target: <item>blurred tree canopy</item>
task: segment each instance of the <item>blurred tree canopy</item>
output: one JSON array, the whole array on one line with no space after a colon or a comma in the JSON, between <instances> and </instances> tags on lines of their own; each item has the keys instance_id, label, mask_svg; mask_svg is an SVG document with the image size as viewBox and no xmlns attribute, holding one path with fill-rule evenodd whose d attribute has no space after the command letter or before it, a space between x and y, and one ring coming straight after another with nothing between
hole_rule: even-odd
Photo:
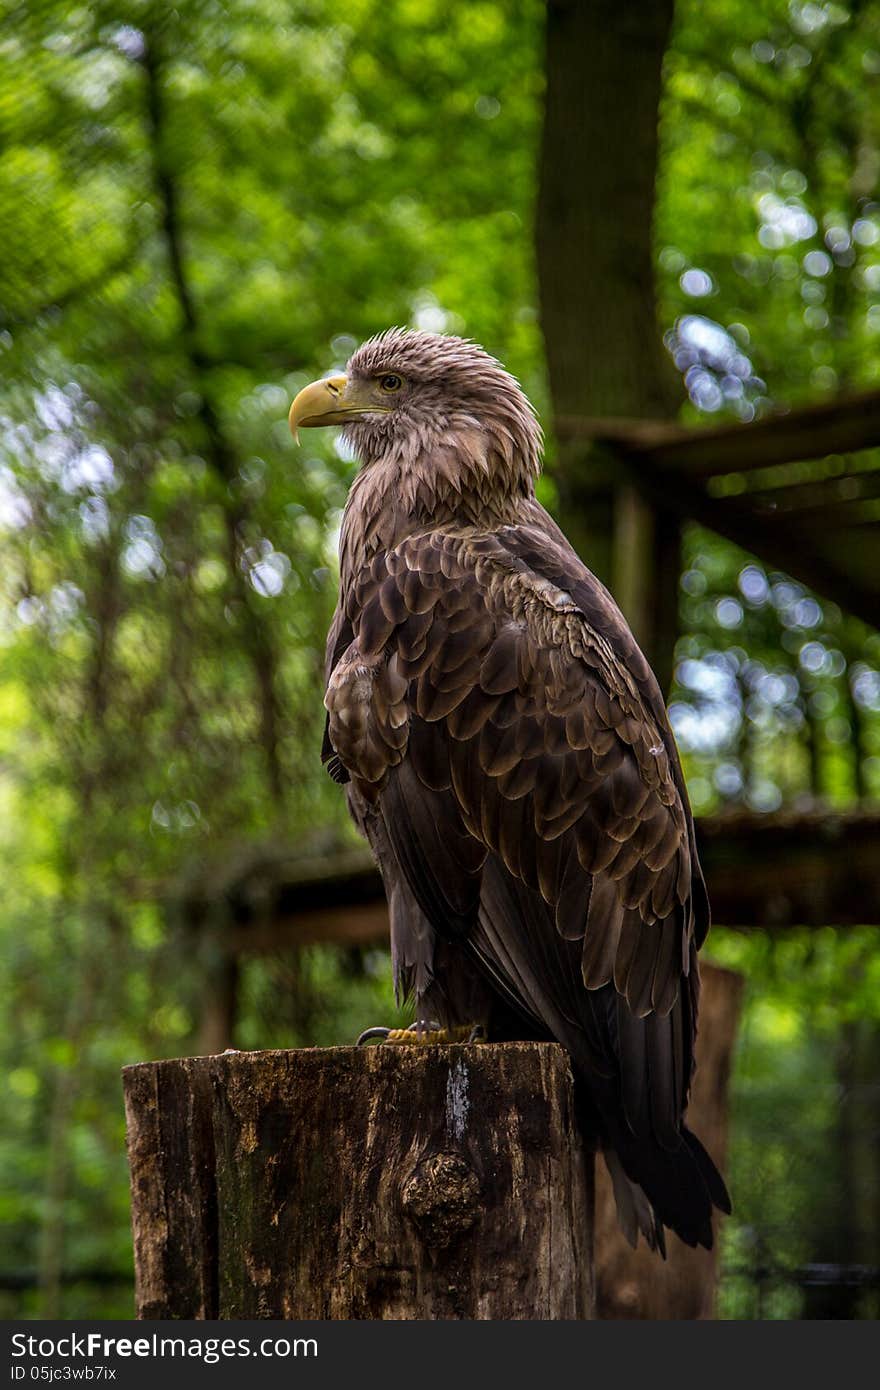
<instances>
[{"instance_id":1,"label":"blurred tree canopy","mask_svg":"<svg viewBox=\"0 0 880 1390\"><path fill-rule=\"evenodd\" d=\"M294 447L285 423L290 396L309 379L343 363L358 341L393 322L469 334L507 362L546 418L547 398L532 241L544 77L541 3L350 0L343 13L323 0L195 0L177 9L146 0L75 7L39 0L7 7L0 57L0 525L3 544L0 685L0 769L6 1122L0 1147L6 1288L37 1278L39 1290L8 1306L41 1313L127 1315L128 1293L61 1281L79 1271L128 1272L129 1259L119 1065L192 1047L204 961L181 932L172 904L188 873L218 871L250 844L349 834L341 800L319 766L323 641L334 598L335 534L354 464L331 439ZM880 12L869 4L681 0L666 60L654 243L659 286L658 329L682 378L685 419L727 415L747 421L776 406L875 381L880 373ZM682 636L671 707L698 812L741 801L760 811L819 795L839 804L880 794L880 641L803 587L692 527L682 582ZM243 1045L343 1041L390 1004L385 961L314 948L296 962L266 960L248 969ZM789 1047L790 1073L835 1075L803 1012L851 983L855 1022L876 1013L877 992L865 988L874 939L802 949L796 972L760 963L761 945L718 936L719 951L771 982L747 1032L745 1074L758 1073L776 1042Z\"/></svg>"}]
</instances>

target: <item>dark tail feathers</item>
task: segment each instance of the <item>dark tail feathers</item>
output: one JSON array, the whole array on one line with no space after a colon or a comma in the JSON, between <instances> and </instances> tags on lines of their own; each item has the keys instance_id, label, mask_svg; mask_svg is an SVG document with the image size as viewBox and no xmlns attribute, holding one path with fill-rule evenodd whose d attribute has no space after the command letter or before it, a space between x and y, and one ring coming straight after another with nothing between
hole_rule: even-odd
<instances>
[{"instance_id":1,"label":"dark tail feathers","mask_svg":"<svg viewBox=\"0 0 880 1390\"><path fill-rule=\"evenodd\" d=\"M621 1226L631 1244L635 1244L635 1224L641 1229L651 1247L665 1254L661 1227L671 1228L688 1246L711 1249L713 1244L712 1215L713 1207L729 1215L731 1204L725 1184L715 1164L697 1137L683 1126L681 1145L674 1151L665 1150L657 1143L620 1140L606 1159L614 1186ZM626 1194L621 1182L624 1173L631 1190ZM615 1158L623 1172L615 1174ZM652 1219L646 1216L646 1206L651 1208Z\"/></svg>"}]
</instances>

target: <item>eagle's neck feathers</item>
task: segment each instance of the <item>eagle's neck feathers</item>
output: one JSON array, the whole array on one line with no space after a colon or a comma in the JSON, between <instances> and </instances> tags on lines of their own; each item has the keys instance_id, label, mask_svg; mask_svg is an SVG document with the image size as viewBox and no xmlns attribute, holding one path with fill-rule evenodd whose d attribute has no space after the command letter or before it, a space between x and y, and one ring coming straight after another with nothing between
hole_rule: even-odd
<instances>
[{"instance_id":1,"label":"eagle's neck feathers","mask_svg":"<svg viewBox=\"0 0 880 1390\"><path fill-rule=\"evenodd\" d=\"M424 526L465 525L489 530L517 522L524 505L534 496L534 477L538 469L538 451L530 438L517 437L518 431L503 424L488 428L466 415L422 429L412 429L400 438L370 435L364 425L349 427L348 436L364 463L350 490L340 534L340 566L343 591L348 587L358 569L378 551L388 549Z\"/></svg>"}]
</instances>

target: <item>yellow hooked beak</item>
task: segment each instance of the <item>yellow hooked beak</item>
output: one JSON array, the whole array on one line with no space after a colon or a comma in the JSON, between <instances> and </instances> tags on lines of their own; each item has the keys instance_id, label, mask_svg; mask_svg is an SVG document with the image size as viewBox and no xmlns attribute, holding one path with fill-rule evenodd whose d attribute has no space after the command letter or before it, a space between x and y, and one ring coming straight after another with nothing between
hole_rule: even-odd
<instances>
[{"instance_id":1,"label":"yellow hooked beak","mask_svg":"<svg viewBox=\"0 0 880 1390\"><path fill-rule=\"evenodd\" d=\"M294 438L298 441L298 427L318 427L343 424L365 413L387 413L389 407L384 407L375 400L369 384L352 382L343 374L313 382L301 390L293 401L289 414L289 425Z\"/></svg>"}]
</instances>

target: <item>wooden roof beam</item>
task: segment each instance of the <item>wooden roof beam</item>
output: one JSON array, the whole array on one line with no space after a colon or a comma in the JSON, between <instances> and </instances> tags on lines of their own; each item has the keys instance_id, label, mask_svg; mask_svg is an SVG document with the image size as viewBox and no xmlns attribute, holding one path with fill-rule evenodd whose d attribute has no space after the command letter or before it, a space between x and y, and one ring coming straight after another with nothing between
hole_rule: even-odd
<instances>
[{"instance_id":1,"label":"wooden roof beam","mask_svg":"<svg viewBox=\"0 0 880 1390\"><path fill-rule=\"evenodd\" d=\"M694 428L664 422L563 416L556 419L554 429L561 440L603 442L659 469L672 470L703 478L843 453L849 453L880 446L880 390L840 397L782 412L753 423Z\"/></svg>"},{"instance_id":2,"label":"wooden roof beam","mask_svg":"<svg viewBox=\"0 0 880 1390\"><path fill-rule=\"evenodd\" d=\"M730 495L754 501L755 506L764 510L772 509L781 514L797 514L816 508L849 505L880 497L880 468L872 468L857 472L843 473L828 477L784 485L757 486L750 480L748 490Z\"/></svg>"},{"instance_id":3,"label":"wooden roof beam","mask_svg":"<svg viewBox=\"0 0 880 1390\"><path fill-rule=\"evenodd\" d=\"M751 505L748 493L726 498L710 497L698 481L671 470L645 469L632 454L622 453L619 460L628 478L654 505L658 511L688 517L723 536L766 563L799 579L819 594L837 603L846 611L875 628L880 607L880 589L867 585L818 553L805 550L802 537L792 522L778 513L759 514ZM591 495L592 481L586 476L569 478L572 501L578 502L579 487L582 483L585 504Z\"/></svg>"}]
</instances>

